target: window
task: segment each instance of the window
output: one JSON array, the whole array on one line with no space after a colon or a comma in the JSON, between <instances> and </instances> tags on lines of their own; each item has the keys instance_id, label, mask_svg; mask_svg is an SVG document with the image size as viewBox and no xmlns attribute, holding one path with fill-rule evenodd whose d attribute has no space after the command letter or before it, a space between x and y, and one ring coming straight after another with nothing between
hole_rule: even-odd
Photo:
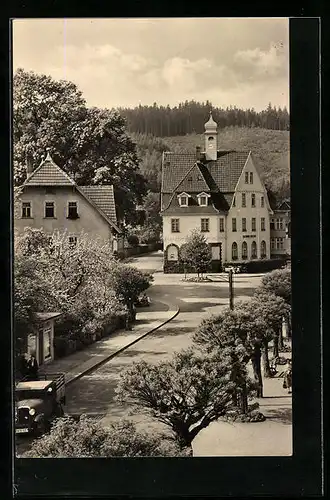
<instances>
[{"instance_id":1,"label":"window","mask_svg":"<svg viewBox=\"0 0 330 500\"><path fill-rule=\"evenodd\" d=\"M235 207L236 205L236 201L235 194L233 197L232 206Z\"/></svg>"},{"instance_id":2,"label":"window","mask_svg":"<svg viewBox=\"0 0 330 500\"><path fill-rule=\"evenodd\" d=\"M182 196L179 198L179 202L180 206L188 206L188 197L186 196Z\"/></svg>"},{"instance_id":3,"label":"window","mask_svg":"<svg viewBox=\"0 0 330 500\"><path fill-rule=\"evenodd\" d=\"M250 184L253 184L253 172L250 172Z\"/></svg>"},{"instance_id":4,"label":"window","mask_svg":"<svg viewBox=\"0 0 330 500\"><path fill-rule=\"evenodd\" d=\"M209 219L207 218L202 218L201 221L201 232L209 232Z\"/></svg>"},{"instance_id":5,"label":"window","mask_svg":"<svg viewBox=\"0 0 330 500\"><path fill-rule=\"evenodd\" d=\"M252 231L256 231L256 218L252 218L251 221L251 229Z\"/></svg>"},{"instance_id":6,"label":"window","mask_svg":"<svg viewBox=\"0 0 330 500\"><path fill-rule=\"evenodd\" d=\"M78 217L77 206L77 202L68 202L68 214L67 218L72 219L77 219Z\"/></svg>"},{"instance_id":7,"label":"window","mask_svg":"<svg viewBox=\"0 0 330 500\"><path fill-rule=\"evenodd\" d=\"M271 230L275 230L275 225L274 220L272 217L270 224L270 228Z\"/></svg>"},{"instance_id":8,"label":"window","mask_svg":"<svg viewBox=\"0 0 330 500\"><path fill-rule=\"evenodd\" d=\"M281 218L277 219L276 218L275 225L275 229L278 230L283 230L283 219Z\"/></svg>"},{"instance_id":9,"label":"window","mask_svg":"<svg viewBox=\"0 0 330 500\"><path fill-rule=\"evenodd\" d=\"M255 207L255 195L253 192L251 195L251 206L254 207Z\"/></svg>"},{"instance_id":10,"label":"window","mask_svg":"<svg viewBox=\"0 0 330 500\"><path fill-rule=\"evenodd\" d=\"M224 218L220 218L220 232L224 232Z\"/></svg>"},{"instance_id":11,"label":"window","mask_svg":"<svg viewBox=\"0 0 330 500\"><path fill-rule=\"evenodd\" d=\"M77 244L77 237L75 236L69 236L69 242L70 246L76 246Z\"/></svg>"},{"instance_id":12,"label":"window","mask_svg":"<svg viewBox=\"0 0 330 500\"><path fill-rule=\"evenodd\" d=\"M178 195L179 205L182 207L187 207L189 202L188 199L191 196L186 193L181 193L183 194Z\"/></svg>"},{"instance_id":13,"label":"window","mask_svg":"<svg viewBox=\"0 0 330 500\"><path fill-rule=\"evenodd\" d=\"M22 202L22 218L31 218L31 202Z\"/></svg>"},{"instance_id":14,"label":"window","mask_svg":"<svg viewBox=\"0 0 330 500\"><path fill-rule=\"evenodd\" d=\"M177 218L173 219L171 219L171 232L180 232L179 225L179 219Z\"/></svg>"},{"instance_id":15,"label":"window","mask_svg":"<svg viewBox=\"0 0 330 500\"><path fill-rule=\"evenodd\" d=\"M246 207L246 194L244 193L242 193L242 207Z\"/></svg>"},{"instance_id":16,"label":"window","mask_svg":"<svg viewBox=\"0 0 330 500\"><path fill-rule=\"evenodd\" d=\"M253 259L257 258L257 245L255 241L253 241L251 245L251 258Z\"/></svg>"},{"instance_id":17,"label":"window","mask_svg":"<svg viewBox=\"0 0 330 500\"><path fill-rule=\"evenodd\" d=\"M178 259L178 247L175 245L169 245L167 248L167 259L170 261L177 261Z\"/></svg>"},{"instance_id":18,"label":"window","mask_svg":"<svg viewBox=\"0 0 330 500\"><path fill-rule=\"evenodd\" d=\"M47 328L43 330L43 342L44 346L43 359L46 360L50 358L51 358L51 328Z\"/></svg>"},{"instance_id":19,"label":"window","mask_svg":"<svg viewBox=\"0 0 330 500\"><path fill-rule=\"evenodd\" d=\"M54 218L55 216L55 206L54 202L45 202L45 218Z\"/></svg>"},{"instance_id":20,"label":"window","mask_svg":"<svg viewBox=\"0 0 330 500\"><path fill-rule=\"evenodd\" d=\"M236 242L233 242L232 247L232 260L237 260L238 258L238 247Z\"/></svg>"},{"instance_id":21,"label":"window","mask_svg":"<svg viewBox=\"0 0 330 500\"><path fill-rule=\"evenodd\" d=\"M248 250L247 243L244 241L242 244L242 259L247 259L248 255Z\"/></svg>"},{"instance_id":22,"label":"window","mask_svg":"<svg viewBox=\"0 0 330 500\"><path fill-rule=\"evenodd\" d=\"M245 184L248 184L249 178L249 173L247 172L245 172Z\"/></svg>"},{"instance_id":23,"label":"window","mask_svg":"<svg viewBox=\"0 0 330 500\"><path fill-rule=\"evenodd\" d=\"M235 232L237 231L236 220L236 218L232 218L232 231Z\"/></svg>"},{"instance_id":24,"label":"window","mask_svg":"<svg viewBox=\"0 0 330 500\"><path fill-rule=\"evenodd\" d=\"M205 196L200 196L199 198L199 202L200 206L207 206L207 197Z\"/></svg>"},{"instance_id":25,"label":"window","mask_svg":"<svg viewBox=\"0 0 330 500\"><path fill-rule=\"evenodd\" d=\"M242 218L242 231L245 232L246 232L247 228L246 227L246 218Z\"/></svg>"},{"instance_id":26,"label":"window","mask_svg":"<svg viewBox=\"0 0 330 500\"><path fill-rule=\"evenodd\" d=\"M263 239L263 241L261 241L260 250L260 257L262 258L266 258L266 243Z\"/></svg>"},{"instance_id":27,"label":"window","mask_svg":"<svg viewBox=\"0 0 330 500\"><path fill-rule=\"evenodd\" d=\"M263 209L264 205L264 196L261 196L261 206Z\"/></svg>"},{"instance_id":28,"label":"window","mask_svg":"<svg viewBox=\"0 0 330 500\"><path fill-rule=\"evenodd\" d=\"M261 231L265 231L265 218L263 217L261 217Z\"/></svg>"},{"instance_id":29,"label":"window","mask_svg":"<svg viewBox=\"0 0 330 500\"><path fill-rule=\"evenodd\" d=\"M276 249L282 250L283 248L284 243L284 239L280 237L279 238L275 238L275 244Z\"/></svg>"},{"instance_id":30,"label":"window","mask_svg":"<svg viewBox=\"0 0 330 500\"><path fill-rule=\"evenodd\" d=\"M271 248L272 250L275 249L275 238L271 238L270 242L271 244Z\"/></svg>"}]
</instances>

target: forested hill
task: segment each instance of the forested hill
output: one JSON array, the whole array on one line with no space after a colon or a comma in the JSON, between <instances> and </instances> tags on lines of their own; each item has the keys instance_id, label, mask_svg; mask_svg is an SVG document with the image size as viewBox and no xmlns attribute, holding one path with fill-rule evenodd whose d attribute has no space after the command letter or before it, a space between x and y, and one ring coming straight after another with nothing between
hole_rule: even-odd
<instances>
[{"instance_id":1,"label":"forested hill","mask_svg":"<svg viewBox=\"0 0 330 500\"><path fill-rule=\"evenodd\" d=\"M289 140L289 132L258 128L238 127L226 127L218 132L218 150L244 150L251 151L257 167L267 187L275 196L278 201L290 196ZM195 151L196 145L204 146L204 134L192 134L181 136L158 138L151 135L139 134L131 134L133 141L137 143L139 155L142 160L140 167L144 176L148 179L150 189L155 192L160 192L161 172L161 160L163 151L184 152Z\"/></svg>"},{"instance_id":2,"label":"forested hill","mask_svg":"<svg viewBox=\"0 0 330 500\"><path fill-rule=\"evenodd\" d=\"M257 127L275 130L289 130L289 115L287 109L274 106L270 103L266 109L258 112L252 108L248 109L242 109L232 106L225 108L213 107L210 102L202 103L191 101L187 101L172 108L169 106L159 106L155 102L153 106L139 106L132 109L128 108L118 108L119 113L126 119L128 131L134 133L152 134L158 137L169 137L194 133L203 133L204 129L204 123L208 120L210 111L212 108L212 114L220 129L230 126L249 127Z\"/></svg>"}]
</instances>

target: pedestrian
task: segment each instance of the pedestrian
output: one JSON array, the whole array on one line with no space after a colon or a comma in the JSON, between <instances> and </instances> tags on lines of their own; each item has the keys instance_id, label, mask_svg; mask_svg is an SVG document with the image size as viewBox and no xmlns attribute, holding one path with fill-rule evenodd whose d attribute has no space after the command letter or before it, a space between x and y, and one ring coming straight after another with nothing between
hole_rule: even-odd
<instances>
[{"instance_id":1,"label":"pedestrian","mask_svg":"<svg viewBox=\"0 0 330 500\"><path fill-rule=\"evenodd\" d=\"M29 358L27 362L27 378L30 380L38 380L39 378L38 372L39 370L39 366L37 360L35 356L35 353L36 352L32 351Z\"/></svg>"},{"instance_id":2,"label":"pedestrian","mask_svg":"<svg viewBox=\"0 0 330 500\"><path fill-rule=\"evenodd\" d=\"M289 395L292 391L292 363L290 358L288 361L288 367L284 374L283 388L285 389L289 389L288 390Z\"/></svg>"},{"instance_id":3,"label":"pedestrian","mask_svg":"<svg viewBox=\"0 0 330 500\"><path fill-rule=\"evenodd\" d=\"M28 372L27 363L27 358L26 354L21 354L18 359L18 367L17 365L18 370L19 378L24 378L26 377Z\"/></svg>"}]
</instances>

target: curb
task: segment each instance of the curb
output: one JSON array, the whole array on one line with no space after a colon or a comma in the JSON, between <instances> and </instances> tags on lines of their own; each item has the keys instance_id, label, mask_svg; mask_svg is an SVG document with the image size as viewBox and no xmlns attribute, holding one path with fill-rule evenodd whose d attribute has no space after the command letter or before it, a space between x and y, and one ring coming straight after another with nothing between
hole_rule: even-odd
<instances>
[{"instance_id":1,"label":"curb","mask_svg":"<svg viewBox=\"0 0 330 500\"><path fill-rule=\"evenodd\" d=\"M179 314L180 310L179 306L176 306L176 308L173 312L172 316L166 320L162 323L150 330L146 332L136 339L123 347L112 353L110 355L96 363L95 365L89 368L70 379L65 383L66 388L67 387L79 379L95 370L105 363L136 343L141 340L148 335L154 332L163 326L171 321Z\"/></svg>"}]
</instances>

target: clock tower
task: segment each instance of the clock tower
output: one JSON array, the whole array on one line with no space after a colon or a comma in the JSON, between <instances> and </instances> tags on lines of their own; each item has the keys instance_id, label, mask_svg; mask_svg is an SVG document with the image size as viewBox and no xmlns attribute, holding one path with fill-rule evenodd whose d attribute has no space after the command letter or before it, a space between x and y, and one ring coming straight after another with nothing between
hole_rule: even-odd
<instances>
[{"instance_id":1,"label":"clock tower","mask_svg":"<svg viewBox=\"0 0 330 500\"><path fill-rule=\"evenodd\" d=\"M213 119L211 111L209 120L205 124L205 152L206 160L210 160L215 161L217 160L217 123Z\"/></svg>"}]
</instances>

